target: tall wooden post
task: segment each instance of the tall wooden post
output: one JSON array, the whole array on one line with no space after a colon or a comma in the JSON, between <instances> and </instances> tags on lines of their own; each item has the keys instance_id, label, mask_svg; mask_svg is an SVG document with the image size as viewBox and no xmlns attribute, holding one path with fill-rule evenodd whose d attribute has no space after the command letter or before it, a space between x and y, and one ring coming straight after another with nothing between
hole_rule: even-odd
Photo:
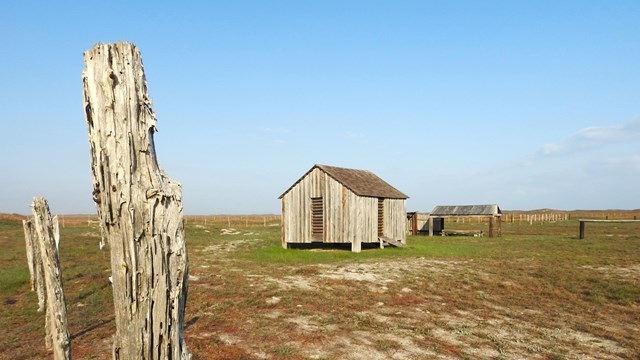
<instances>
[{"instance_id":1,"label":"tall wooden post","mask_svg":"<svg viewBox=\"0 0 640 360\"><path fill-rule=\"evenodd\" d=\"M32 291L36 291L38 299L38 312L42 312L45 308L45 287L43 263L40 249L40 245L37 240L37 236L33 221L31 220L23 220L23 228L25 236L28 266L30 273L30 282Z\"/></svg>"},{"instance_id":2,"label":"tall wooden post","mask_svg":"<svg viewBox=\"0 0 640 360\"><path fill-rule=\"evenodd\" d=\"M54 360L71 359L71 341L68 331L66 307L62 284L62 279L58 248L57 244L59 240L57 219L52 219L47 202L44 198L34 198L32 206L35 228L38 239L43 264L46 293L46 336L45 341L48 348L52 348L54 353Z\"/></svg>"},{"instance_id":3,"label":"tall wooden post","mask_svg":"<svg viewBox=\"0 0 640 360\"><path fill-rule=\"evenodd\" d=\"M155 151L153 135L156 130L156 119L148 92L140 53L137 47L130 43L98 44L84 54L85 68L83 74L85 115L88 127L93 179L93 196L102 227L110 245L116 329L113 351L113 359L189 359L190 355L183 337L183 323L187 292L188 264L184 233L182 197L181 185L169 178L159 166Z\"/></svg>"},{"instance_id":4,"label":"tall wooden post","mask_svg":"<svg viewBox=\"0 0 640 360\"><path fill-rule=\"evenodd\" d=\"M584 238L585 226L585 222L583 221L579 221L579 237L582 241Z\"/></svg>"},{"instance_id":5,"label":"tall wooden post","mask_svg":"<svg viewBox=\"0 0 640 360\"><path fill-rule=\"evenodd\" d=\"M31 291L34 291L36 287L35 268L34 247L34 230L32 224L30 220L23 220L23 229L25 237L26 252L27 258L28 267L30 274L30 279Z\"/></svg>"},{"instance_id":6,"label":"tall wooden post","mask_svg":"<svg viewBox=\"0 0 640 360\"><path fill-rule=\"evenodd\" d=\"M492 238L494 237L494 217L489 217L489 237Z\"/></svg>"}]
</instances>

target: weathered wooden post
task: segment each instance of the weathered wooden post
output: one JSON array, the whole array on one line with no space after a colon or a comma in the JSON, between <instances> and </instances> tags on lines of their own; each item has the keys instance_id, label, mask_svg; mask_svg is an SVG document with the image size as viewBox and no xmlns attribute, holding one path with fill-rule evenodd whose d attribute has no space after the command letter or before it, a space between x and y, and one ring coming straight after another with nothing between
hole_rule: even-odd
<instances>
[{"instance_id":1,"label":"weathered wooden post","mask_svg":"<svg viewBox=\"0 0 640 360\"><path fill-rule=\"evenodd\" d=\"M489 217L489 237L492 238L494 237L494 217Z\"/></svg>"},{"instance_id":2,"label":"weathered wooden post","mask_svg":"<svg viewBox=\"0 0 640 360\"><path fill-rule=\"evenodd\" d=\"M420 213L416 212L413 218L412 223L412 234L414 235L418 235L418 222L419 214Z\"/></svg>"},{"instance_id":3,"label":"weathered wooden post","mask_svg":"<svg viewBox=\"0 0 640 360\"><path fill-rule=\"evenodd\" d=\"M33 199L32 209L34 220L34 226L38 239L42 263L44 268L44 274L46 293L46 320L45 324L46 332L45 342L48 348L52 348L54 353L54 359L58 360L65 359L71 359L71 340L68 332L66 307L62 284L62 279L58 248L59 234L57 219L52 219L47 201L42 197Z\"/></svg>"},{"instance_id":4,"label":"weathered wooden post","mask_svg":"<svg viewBox=\"0 0 640 360\"><path fill-rule=\"evenodd\" d=\"M30 279L31 291L35 291L35 262L34 253L33 234L34 230L30 221L31 220L23 220L23 229L25 237L26 252L27 258L28 267L30 274Z\"/></svg>"},{"instance_id":5,"label":"weathered wooden post","mask_svg":"<svg viewBox=\"0 0 640 360\"><path fill-rule=\"evenodd\" d=\"M45 288L43 262L42 259L39 242L36 240L37 236L33 221L31 220L23 220L23 228L25 236L28 266L29 267L30 275L31 290L36 291L38 299L38 312L45 310Z\"/></svg>"},{"instance_id":6,"label":"weathered wooden post","mask_svg":"<svg viewBox=\"0 0 640 360\"><path fill-rule=\"evenodd\" d=\"M110 245L116 328L113 351L113 359L189 359L190 355L183 337L183 323L187 292L188 264L184 233L181 185L170 179L159 166L154 147L153 135L156 130L156 119L148 93L140 52L136 46L130 43L98 44L84 54L85 68L83 74L85 114L88 128L93 178L93 195L100 221Z\"/></svg>"},{"instance_id":7,"label":"weathered wooden post","mask_svg":"<svg viewBox=\"0 0 640 360\"><path fill-rule=\"evenodd\" d=\"M584 239L585 225L585 221L580 220L579 223L579 239L583 240Z\"/></svg>"},{"instance_id":8,"label":"weathered wooden post","mask_svg":"<svg viewBox=\"0 0 640 360\"><path fill-rule=\"evenodd\" d=\"M355 253L360 253L361 251L361 239L358 237L356 237L352 242L351 247L351 251Z\"/></svg>"}]
</instances>

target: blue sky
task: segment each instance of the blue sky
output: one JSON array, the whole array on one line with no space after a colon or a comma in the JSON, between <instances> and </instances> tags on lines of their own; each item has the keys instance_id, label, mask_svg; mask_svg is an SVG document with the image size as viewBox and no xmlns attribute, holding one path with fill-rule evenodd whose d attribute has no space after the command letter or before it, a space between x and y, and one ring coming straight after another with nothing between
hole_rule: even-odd
<instances>
[{"instance_id":1,"label":"blue sky","mask_svg":"<svg viewBox=\"0 0 640 360\"><path fill-rule=\"evenodd\" d=\"M640 1L347 1L155 1L151 2L105 1L60 2L6 1L0 5L0 172L0 212L29 213L32 196L46 196L54 213L93 213L87 132L82 106L83 52L99 42L131 41L140 48L158 121L156 148L161 166L183 186L185 214L251 214L280 212L278 196L316 163L370 170L410 196L408 210L428 211L438 204L498 203L503 209L640 209L640 30Z\"/></svg>"}]
</instances>

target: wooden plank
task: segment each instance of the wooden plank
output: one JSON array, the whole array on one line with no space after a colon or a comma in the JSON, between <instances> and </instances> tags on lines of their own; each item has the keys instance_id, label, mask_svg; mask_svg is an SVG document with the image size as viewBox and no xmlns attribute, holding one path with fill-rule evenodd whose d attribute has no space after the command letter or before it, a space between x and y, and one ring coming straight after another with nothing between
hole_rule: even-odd
<instances>
[{"instance_id":1,"label":"wooden plank","mask_svg":"<svg viewBox=\"0 0 640 360\"><path fill-rule=\"evenodd\" d=\"M405 248L406 246L406 244L405 244L400 241L395 240L387 237L381 236L379 238L380 242L381 241L385 244L397 247L400 247Z\"/></svg>"}]
</instances>

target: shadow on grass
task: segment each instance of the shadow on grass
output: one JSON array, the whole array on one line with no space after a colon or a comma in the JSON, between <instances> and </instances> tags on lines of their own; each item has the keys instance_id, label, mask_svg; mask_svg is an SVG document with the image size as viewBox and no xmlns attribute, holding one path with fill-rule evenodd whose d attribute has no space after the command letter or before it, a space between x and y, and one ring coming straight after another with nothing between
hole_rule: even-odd
<instances>
[{"instance_id":1,"label":"shadow on grass","mask_svg":"<svg viewBox=\"0 0 640 360\"><path fill-rule=\"evenodd\" d=\"M105 283L99 287L98 288L94 288L87 291L78 295L78 300L83 300L87 298L92 295L93 295L99 291L103 290L111 285L109 283L105 281Z\"/></svg>"},{"instance_id":2,"label":"shadow on grass","mask_svg":"<svg viewBox=\"0 0 640 360\"><path fill-rule=\"evenodd\" d=\"M334 250L351 251L351 243L326 243L317 242L313 243L287 243L287 249L306 250ZM361 250L380 249L380 244L376 242L377 243L361 243Z\"/></svg>"},{"instance_id":3,"label":"shadow on grass","mask_svg":"<svg viewBox=\"0 0 640 360\"><path fill-rule=\"evenodd\" d=\"M104 320L104 319L97 323L71 336L71 340L82 336L92 331L100 328L114 321L114 317L110 319Z\"/></svg>"},{"instance_id":4,"label":"shadow on grass","mask_svg":"<svg viewBox=\"0 0 640 360\"><path fill-rule=\"evenodd\" d=\"M200 316L195 316L184 324L184 330L186 330L188 329L196 323L200 318Z\"/></svg>"}]
</instances>

